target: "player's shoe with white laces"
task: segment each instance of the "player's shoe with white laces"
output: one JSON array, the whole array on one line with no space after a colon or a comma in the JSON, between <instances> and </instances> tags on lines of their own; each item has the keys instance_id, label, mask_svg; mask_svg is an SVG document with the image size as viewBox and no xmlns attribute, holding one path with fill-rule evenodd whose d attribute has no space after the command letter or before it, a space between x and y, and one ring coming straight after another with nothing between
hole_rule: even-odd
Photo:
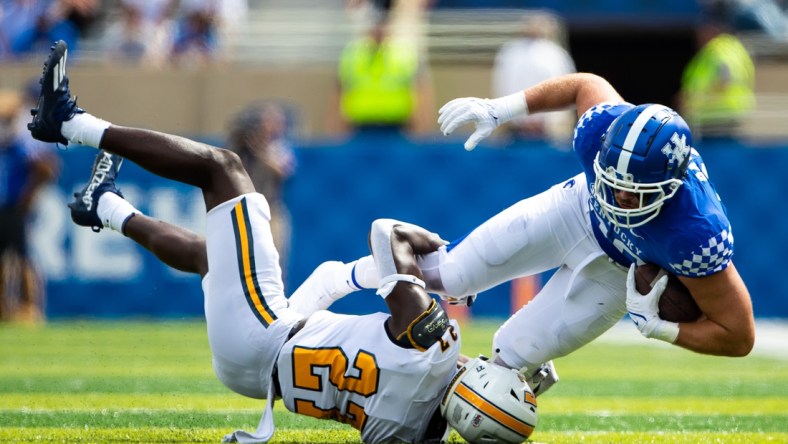
<instances>
[{"instance_id":1,"label":"player's shoe with white laces","mask_svg":"<svg viewBox=\"0 0 788 444\"><path fill-rule=\"evenodd\" d=\"M114 193L123 198L122 192L116 187L115 180L123 160L122 157L100 149L93 164L92 171L88 182L82 191L74 193L75 201L67 205L71 210L71 218L77 225L91 227L94 232L98 232L105 226L97 212L98 203L100 196L107 192Z\"/></svg>"},{"instance_id":2,"label":"player's shoe with white laces","mask_svg":"<svg viewBox=\"0 0 788 444\"><path fill-rule=\"evenodd\" d=\"M68 141L61 133L62 123L71 119L77 114L85 112L76 105L76 99L71 97L69 86L69 80L66 74L66 64L68 51L67 44L61 40L53 44L48 58L44 65L43 75L40 80L41 90L36 109L31 110L34 119L27 125L33 137L39 140L67 145Z\"/></svg>"}]
</instances>

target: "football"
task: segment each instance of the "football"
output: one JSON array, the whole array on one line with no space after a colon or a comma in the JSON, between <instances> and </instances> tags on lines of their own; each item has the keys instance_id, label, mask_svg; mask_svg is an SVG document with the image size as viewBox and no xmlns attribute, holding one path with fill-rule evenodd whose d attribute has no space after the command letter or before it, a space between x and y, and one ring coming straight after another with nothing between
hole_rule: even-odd
<instances>
[{"instance_id":1,"label":"football","mask_svg":"<svg viewBox=\"0 0 788 444\"><path fill-rule=\"evenodd\" d=\"M652 264L643 264L636 268L635 276L636 288L642 294L647 294L658 279L666 274L669 276L667 285L659 300L659 315L662 319L673 322L693 322L698 320L702 314L702 312L689 291L679 279L674 275L669 273L658 265Z\"/></svg>"}]
</instances>

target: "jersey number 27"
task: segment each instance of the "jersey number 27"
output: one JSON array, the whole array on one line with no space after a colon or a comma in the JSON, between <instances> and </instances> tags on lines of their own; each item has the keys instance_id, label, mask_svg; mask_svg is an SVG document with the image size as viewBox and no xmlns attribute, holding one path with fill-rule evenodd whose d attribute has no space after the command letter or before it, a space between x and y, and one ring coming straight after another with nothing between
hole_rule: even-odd
<instances>
[{"instance_id":1,"label":"jersey number 27","mask_svg":"<svg viewBox=\"0 0 788 444\"><path fill-rule=\"evenodd\" d=\"M378 392L378 377L379 369L374 356L362 350L357 355L353 363L353 369L357 376L347 376L349 361L343 350L337 347L316 349L296 346L293 350L294 366L294 373L293 384L297 388L319 392L323 392L321 376L314 371L318 368L327 368L329 381L341 391L346 391L366 398ZM359 430L363 428L366 418L362 404L358 404L352 401L355 396L349 396L344 414L337 408L322 409L313 401L301 399L295 399L295 409L296 413L323 419L331 419L346 423Z\"/></svg>"}]
</instances>

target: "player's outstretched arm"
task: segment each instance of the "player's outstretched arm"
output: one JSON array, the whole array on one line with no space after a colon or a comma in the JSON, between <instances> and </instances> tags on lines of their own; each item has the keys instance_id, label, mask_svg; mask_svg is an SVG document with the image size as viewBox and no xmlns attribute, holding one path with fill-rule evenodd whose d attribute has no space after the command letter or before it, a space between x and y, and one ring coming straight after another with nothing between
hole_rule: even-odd
<instances>
[{"instance_id":1,"label":"player's outstretched arm","mask_svg":"<svg viewBox=\"0 0 788 444\"><path fill-rule=\"evenodd\" d=\"M603 78L594 74L586 73L573 73L545 81L526 89L524 93L527 100L529 112L532 113L559 110L574 106L578 117L582 116L586 111L595 105L605 102L623 102L624 100L609 82Z\"/></svg>"},{"instance_id":2,"label":"player's outstretched arm","mask_svg":"<svg viewBox=\"0 0 788 444\"><path fill-rule=\"evenodd\" d=\"M468 123L474 124L475 130L465 143L466 150L472 150L482 140L490 135L496 127L518 116L547 111L559 110L575 106L579 117L594 105L604 102L624 102L616 90L604 78L588 73L574 73L547 80L517 93L494 99L484 99L473 97L456 98L440 108L438 122L443 133L448 135L458 128Z\"/></svg>"},{"instance_id":3,"label":"player's outstretched arm","mask_svg":"<svg viewBox=\"0 0 788 444\"><path fill-rule=\"evenodd\" d=\"M692 278L680 277L705 315L697 322L680 324L680 331L675 344L699 353L727 356L745 356L752 350L755 338L753 309L749 293L734 264L730 263L723 271L702 278Z\"/></svg>"},{"instance_id":4,"label":"player's outstretched arm","mask_svg":"<svg viewBox=\"0 0 788 444\"><path fill-rule=\"evenodd\" d=\"M165 264L180 271L195 273L204 277L208 270L205 239L200 235L184 228L140 214L136 214L124 225L124 234L151 252L161 261Z\"/></svg>"}]
</instances>

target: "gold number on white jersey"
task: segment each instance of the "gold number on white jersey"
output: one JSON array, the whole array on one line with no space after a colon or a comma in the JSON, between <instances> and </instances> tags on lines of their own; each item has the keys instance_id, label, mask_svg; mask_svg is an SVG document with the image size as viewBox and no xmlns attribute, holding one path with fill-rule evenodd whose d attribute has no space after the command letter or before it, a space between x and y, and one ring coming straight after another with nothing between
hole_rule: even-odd
<instances>
[{"instance_id":1,"label":"gold number on white jersey","mask_svg":"<svg viewBox=\"0 0 788 444\"><path fill-rule=\"evenodd\" d=\"M374 355L362 350L355 357L352 368L357 376L348 376L348 365L349 361L343 350L337 347L325 348L311 348L296 346L293 350L293 385L297 388L319 392L323 392L322 378L314 371L318 368L326 368L329 380L339 391L347 391L365 397L378 393L379 369ZM366 418L363 406L348 400L344 415L339 407L325 409L318 407L315 401L302 399L295 399L295 412L301 414L323 419L331 419L346 423L359 430L363 428Z\"/></svg>"}]
</instances>

